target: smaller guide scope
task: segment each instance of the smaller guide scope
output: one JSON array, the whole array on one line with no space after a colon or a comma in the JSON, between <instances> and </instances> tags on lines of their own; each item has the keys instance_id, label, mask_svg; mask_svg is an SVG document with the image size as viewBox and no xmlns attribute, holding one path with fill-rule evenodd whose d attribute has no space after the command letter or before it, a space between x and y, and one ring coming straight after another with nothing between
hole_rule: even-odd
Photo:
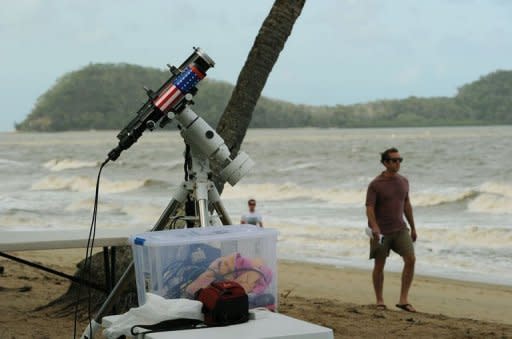
<instances>
[{"instance_id":1,"label":"smaller guide scope","mask_svg":"<svg viewBox=\"0 0 512 339\"><path fill-rule=\"evenodd\" d=\"M177 68L173 66L169 66L172 75L156 92L146 88L148 99L137 112L135 117L126 125L117 136L119 140L118 146L111 150L108 154L108 159L114 161L120 156L121 152L131 147L138 139L146 129L153 130L158 123L160 127L165 126L170 120L167 116L167 112L179 113L186 105L187 101L184 97L188 94L195 95L197 91L196 85L205 78L207 70L214 66L214 61L203 51L199 48L194 48L194 52Z\"/></svg>"}]
</instances>

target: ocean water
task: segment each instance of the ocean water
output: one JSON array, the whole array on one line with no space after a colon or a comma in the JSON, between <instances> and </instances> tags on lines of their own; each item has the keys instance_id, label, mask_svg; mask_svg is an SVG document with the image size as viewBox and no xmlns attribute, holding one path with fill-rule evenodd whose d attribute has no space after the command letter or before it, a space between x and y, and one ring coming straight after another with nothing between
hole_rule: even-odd
<instances>
[{"instance_id":1,"label":"ocean water","mask_svg":"<svg viewBox=\"0 0 512 339\"><path fill-rule=\"evenodd\" d=\"M365 222L364 201L367 184L382 171L378 153L391 145L399 148L404 158L401 173L409 179L418 235L415 247L418 259L416 272L428 275L512 285L512 126L494 127L364 129L306 129L250 130L242 148L257 162L254 170L235 187L226 186L223 200L234 221L245 211L247 198L256 198L266 226L280 230L278 250L281 258L331 264L343 267L371 268L372 263L368 258L368 240L364 233ZM80 228L86 230L90 222L95 180L99 164L116 142L116 131L54 133L0 133L0 228L5 229L55 229ZM156 132L147 134L116 162L107 165L102 178L98 219L98 227L140 227L142 231L152 226L172 196L174 190L183 178L183 141L177 132ZM401 257L392 254L388 261L389 270L401 270Z\"/></svg>"}]
</instances>

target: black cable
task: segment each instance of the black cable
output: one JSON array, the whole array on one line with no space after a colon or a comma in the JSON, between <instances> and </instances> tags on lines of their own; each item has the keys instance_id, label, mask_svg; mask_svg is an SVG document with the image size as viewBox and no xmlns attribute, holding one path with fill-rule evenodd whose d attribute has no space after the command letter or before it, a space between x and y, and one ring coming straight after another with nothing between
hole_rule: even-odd
<instances>
[{"instance_id":1,"label":"black cable","mask_svg":"<svg viewBox=\"0 0 512 339\"><path fill-rule=\"evenodd\" d=\"M86 253L85 257L84 266L82 270L80 279L84 279L85 272L87 271L88 275L88 280L91 281L91 266L92 254L94 246L94 242L96 229L96 223L97 209L99 197L99 185L100 181L101 173L105 165L110 161L108 157L101 165L97 176L97 180L95 190L95 195L94 204L91 223L89 231L88 239L86 247ZM80 301L80 297L82 284L79 284L78 288L76 301L75 308L74 323L74 327L73 338L76 338L77 323L78 313L78 309ZM91 289L88 285L88 323L90 330L90 338L92 338L91 313Z\"/></svg>"},{"instance_id":2,"label":"black cable","mask_svg":"<svg viewBox=\"0 0 512 339\"><path fill-rule=\"evenodd\" d=\"M174 229L176 226L177 221L185 218L185 216L176 216L176 218L175 216L169 225L169 228L172 229Z\"/></svg>"}]
</instances>

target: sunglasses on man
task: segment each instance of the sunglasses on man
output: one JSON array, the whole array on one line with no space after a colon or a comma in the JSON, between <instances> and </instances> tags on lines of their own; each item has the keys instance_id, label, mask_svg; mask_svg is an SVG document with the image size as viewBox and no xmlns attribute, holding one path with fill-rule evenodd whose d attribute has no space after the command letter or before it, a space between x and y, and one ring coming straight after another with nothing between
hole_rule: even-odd
<instances>
[{"instance_id":1,"label":"sunglasses on man","mask_svg":"<svg viewBox=\"0 0 512 339\"><path fill-rule=\"evenodd\" d=\"M401 157L397 158L390 158L386 159L387 162L400 163L402 163L403 159L404 158Z\"/></svg>"}]
</instances>

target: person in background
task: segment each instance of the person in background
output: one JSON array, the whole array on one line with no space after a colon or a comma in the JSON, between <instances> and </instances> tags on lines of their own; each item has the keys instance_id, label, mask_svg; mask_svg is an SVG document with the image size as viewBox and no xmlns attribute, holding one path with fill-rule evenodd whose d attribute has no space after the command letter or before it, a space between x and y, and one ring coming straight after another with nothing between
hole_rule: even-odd
<instances>
[{"instance_id":1,"label":"person in background","mask_svg":"<svg viewBox=\"0 0 512 339\"><path fill-rule=\"evenodd\" d=\"M251 199L249 200L248 201L248 206L249 212L241 216L241 224L250 224L255 225L261 227L263 227L262 216L257 212L256 211L256 201L255 199Z\"/></svg>"},{"instance_id":2,"label":"person in background","mask_svg":"<svg viewBox=\"0 0 512 339\"><path fill-rule=\"evenodd\" d=\"M366 211L369 227L373 236L370 242L370 259L374 259L374 267L372 276L378 309L386 309L383 298L384 268L387 256L389 256L390 249L402 256L404 263L401 282L401 289L399 303L395 306L409 312L416 312L415 308L408 302L408 294L414 275L415 259L415 253L413 245L417 238L412 207L409 198L409 184L406 178L398 174L403 159L396 148L389 148L381 154L381 162L386 169L369 184L366 199ZM410 231L403 218L404 213L409 225Z\"/></svg>"}]
</instances>

